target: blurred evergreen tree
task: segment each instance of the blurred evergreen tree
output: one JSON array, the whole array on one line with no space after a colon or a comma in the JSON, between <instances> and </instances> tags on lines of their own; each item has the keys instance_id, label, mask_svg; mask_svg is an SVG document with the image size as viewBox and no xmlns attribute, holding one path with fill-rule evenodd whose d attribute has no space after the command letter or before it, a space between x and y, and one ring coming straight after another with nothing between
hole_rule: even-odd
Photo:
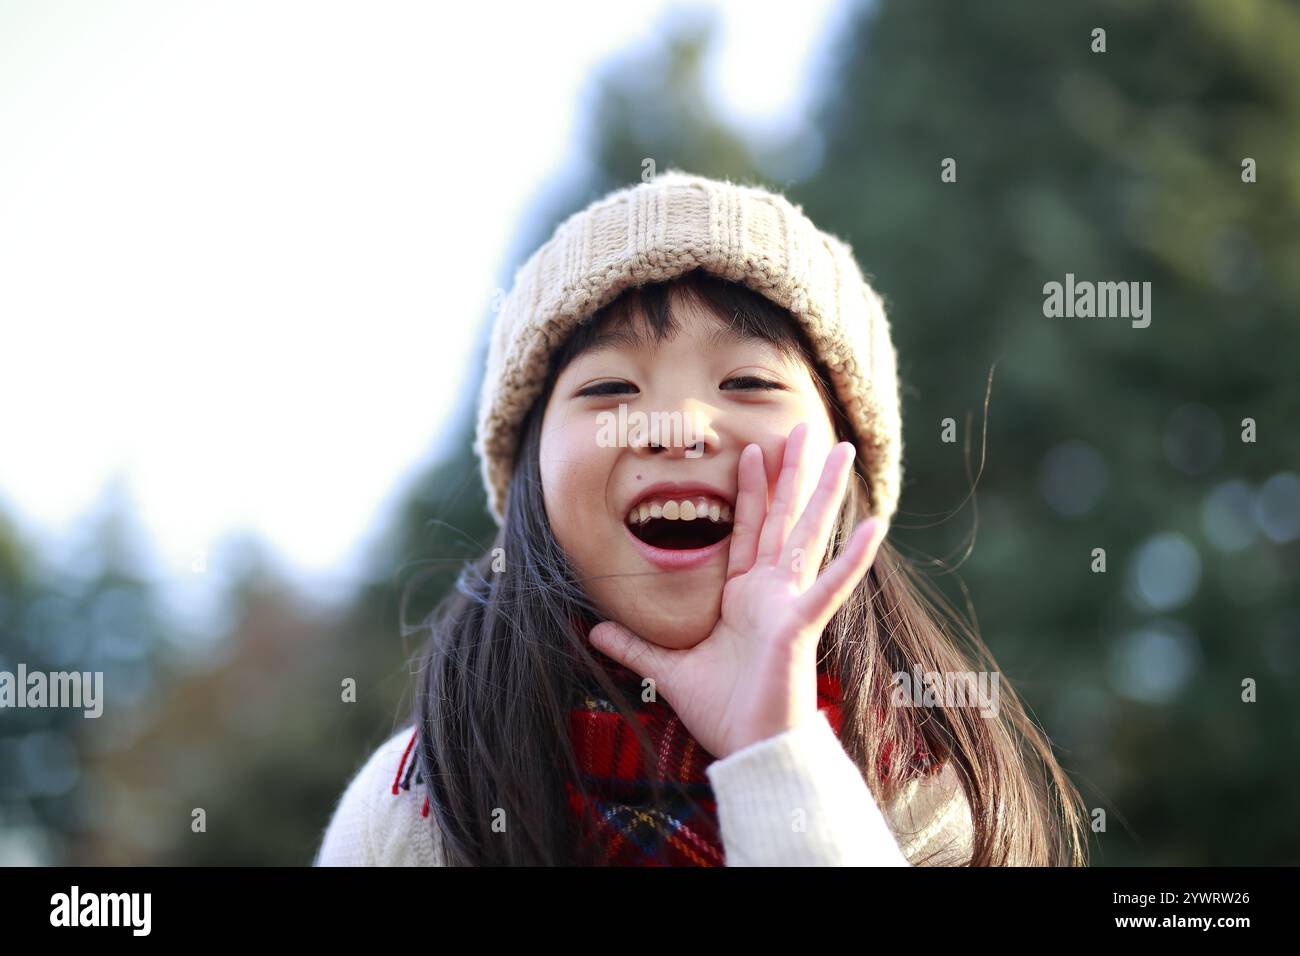
<instances>
[{"instance_id":1,"label":"blurred evergreen tree","mask_svg":"<svg viewBox=\"0 0 1300 956\"><path fill-rule=\"evenodd\" d=\"M0 828L8 837L0 842L0 863L60 864L76 861L88 834L112 827L92 769L98 752L122 744L150 707L160 677L166 642L166 624L144 564L143 540L133 522L124 485L117 478L107 484L98 501L68 541L61 542L62 564L50 567L7 520L0 519L0 669L16 675L21 664L28 674L81 673L83 686L99 695L95 708L55 706L52 696L44 707L6 709L0 719Z\"/></svg>"},{"instance_id":2,"label":"blurred evergreen tree","mask_svg":"<svg viewBox=\"0 0 1300 956\"><path fill-rule=\"evenodd\" d=\"M948 3L910 0L865 6L842 38L835 76L817 116L826 162L796 193L815 220L849 240L887 298L905 386L905 491L897 536L929 554L958 556L978 527L979 542L962 568L987 642L1046 725L1092 806L1108 809L1097 863L1218 864L1300 861L1300 830L1290 824L1299 784L1300 703L1297 697L1297 541L1276 523L1271 539L1257 486L1296 468L1300 282L1300 13L1294 5L1263 2ZM1124 319L1045 318L1043 286L1069 273L1079 280L1152 282L1152 322L1143 329ZM970 488L966 459L983 466L977 500L956 519L935 524ZM1189 593L1151 600L1161 583L1179 583L1178 556L1191 554ZM1226 520L1252 543L1232 550L1215 544L1208 526ZM1224 489L1244 488L1255 513L1223 514ZM971 447L940 441L941 419L955 419ZM1271 484L1284 509L1297 507L1290 478ZM1252 676L1259 684L1259 703L1243 704L1241 681ZM1093 548L1107 549L1107 574L1091 572ZM984 394L995 364L983 459ZM940 181L945 158L957 160L957 182ZM1256 443L1240 440L1245 417L1258 423ZM1242 182L1246 157L1257 164L1257 182ZM1105 29L1106 52L1094 52L1094 28Z\"/></svg>"}]
</instances>

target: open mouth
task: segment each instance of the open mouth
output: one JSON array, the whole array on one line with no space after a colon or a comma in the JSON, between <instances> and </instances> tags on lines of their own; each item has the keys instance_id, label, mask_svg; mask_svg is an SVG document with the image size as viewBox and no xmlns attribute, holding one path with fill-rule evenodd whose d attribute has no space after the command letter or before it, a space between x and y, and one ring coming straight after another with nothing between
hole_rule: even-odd
<instances>
[{"instance_id":1,"label":"open mouth","mask_svg":"<svg viewBox=\"0 0 1300 956\"><path fill-rule=\"evenodd\" d=\"M651 546L668 550L690 550L704 548L722 541L732 532L732 510L730 505L720 499L705 495L678 499L648 498L632 508L625 519L633 536Z\"/></svg>"}]
</instances>

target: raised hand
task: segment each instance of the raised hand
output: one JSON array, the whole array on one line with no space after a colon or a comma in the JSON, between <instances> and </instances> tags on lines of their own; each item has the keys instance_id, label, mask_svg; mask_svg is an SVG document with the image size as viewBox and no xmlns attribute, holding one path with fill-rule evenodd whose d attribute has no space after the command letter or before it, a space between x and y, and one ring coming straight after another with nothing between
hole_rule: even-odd
<instances>
[{"instance_id":1,"label":"raised hand","mask_svg":"<svg viewBox=\"0 0 1300 956\"><path fill-rule=\"evenodd\" d=\"M803 482L806 423L793 428L784 445L782 466L769 510L766 471L760 446L750 444L741 452L729 560L718 623L709 636L692 648L677 651L648 642L614 621L601 622L589 635L596 648L644 677L652 678L657 688L701 746L719 760L752 743L769 738L816 716L816 651L821 632L870 567L884 535L883 523L874 517L856 526L843 552L819 574L856 452L851 442L840 442L829 453L819 481L806 504L796 500Z\"/></svg>"}]
</instances>

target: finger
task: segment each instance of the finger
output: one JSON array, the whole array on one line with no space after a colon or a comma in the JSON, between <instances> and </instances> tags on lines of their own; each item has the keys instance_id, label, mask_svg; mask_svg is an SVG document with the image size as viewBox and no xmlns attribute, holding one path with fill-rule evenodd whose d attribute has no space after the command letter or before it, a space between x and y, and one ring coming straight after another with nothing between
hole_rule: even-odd
<instances>
[{"instance_id":1,"label":"finger","mask_svg":"<svg viewBox=\"0 0 1300 956\"><path fill-rule=\"evenodd\" d=\"M874 561L884 535L879 533L882 524L878 518L871 518L859 524L846 544L844 551L824 569L812 586L798 601L799 607L814 630L820 633L834 614L848 599Z\"/></svg>"},{"instance_id":2,"label":"finger","mask_svg":"<svg viewBox=\"0 0 1300 956\"><path fill-rule=\"evenodd\" d=\"M794 520L795 498L798 493L802 473L803 451L808 429L806 423L798 423L791 432L785 444L782 464L771 506L764 521L755 562L761 565L770 565L776 563Z\"/></svg>"},{"instance_id":3,"label":"finger","mask_svg":"<svg viewBox=\"0 0 1300 956\"><path fill-rule=\"evenodd\" d=\"M588 638L595 647L617 662L630 669L640 676L652 678L658 687L662 690L670 656L673 652L645 640L615 621L604 621L592 628Z\"/></svg>"},{"instance_id":4,"label":"finger","mask_svg":"<svg viewBox=\"0 0 1300 956\"><path fill-rule=\"evenodd\" d=\"M753 564L767 503L767 481L761 446L750 444L741 453L738 471L738 491L733 513L733 524L727 574L727 580L749 571Z\"/></svg>"},{"instance_id":5,"label":"finger","mask_svg":"<svg viewBox=\"0 0 1300 956\"><path fill-rule=\"evenodd\" d=\"M851 442L840 442L831 451L827 458L819 481L804 512L792 530L782 553L782 566L795 572L801 582L810 582L815 578L823 560L836 514L842 502L856 450Z\"/></svg>"}]
</instances>

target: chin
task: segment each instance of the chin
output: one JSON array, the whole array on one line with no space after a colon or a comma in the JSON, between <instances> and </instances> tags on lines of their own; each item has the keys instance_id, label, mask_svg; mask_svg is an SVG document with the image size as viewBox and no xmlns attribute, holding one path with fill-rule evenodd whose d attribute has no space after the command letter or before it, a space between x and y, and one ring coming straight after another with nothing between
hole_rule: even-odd
<instances>
[{"instance_id":1,"label":"chin","mask_svg":"<svg viewBox=\"0 0 1300 956\"><path fill-rule=\"evenodd\" d=\"M605 619L613 620L644 639L660 646L675 649L687 649L699 643L712 633L719 619L727 565L725 554L703 566L687 570L661 570L634 555L611 576L603 579L604 586L592 595L595 606ZM593 569L586 577L597 579L603 573ZM611 569L606 565L603 574L609 575Z\"/></svg>"},{"instance_id":2,"label":"chin","mask_svg":"<svg viewBox=\"0 0 1300 956\"><path fill-rule=\"evenodd\" d=\"M643 599L639 614L632 615L637 621L628 620L620 622L644 639L660 646L675 649L687 649L693 647L708 637L717 625L720 612L720 592L708 601L683 601L679 598L660 611L646 612Z\"/></svg>"}]
</instances>

